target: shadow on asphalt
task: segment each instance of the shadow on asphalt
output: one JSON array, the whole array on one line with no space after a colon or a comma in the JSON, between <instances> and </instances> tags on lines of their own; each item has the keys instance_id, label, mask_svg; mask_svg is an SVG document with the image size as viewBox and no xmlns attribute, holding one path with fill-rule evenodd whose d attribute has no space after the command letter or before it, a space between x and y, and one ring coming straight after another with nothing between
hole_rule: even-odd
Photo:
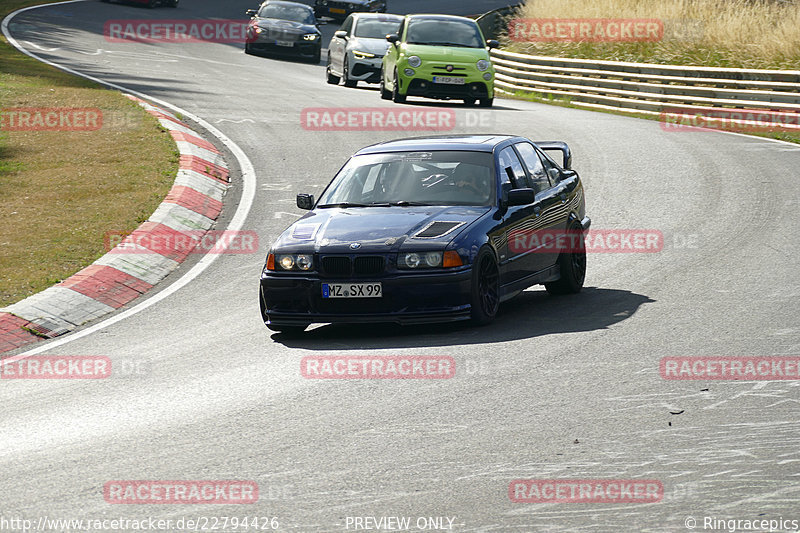
<instances>
[{"instance_id":1,"label":"shadow on asphalt","mask_svg":"<svg viewBox=\"0 0 800 533\"><path fill-rule=\"evenodd\" d=\"M416 326L401 326L394 324L327 325L308 330L301 335L292 337L284 334L272 334L272 340L291 348L325 351L338 350L364 350L484 344L534 338L552 334L600 330L630 318L643 304L655 302L647 296L623 290L586 287L580 294L565 296L550 296L543 290L526 291L501 306L498 316L492 324L482 327L472 327L469 322L462 322Z\"/></svg>"}]
</instances>

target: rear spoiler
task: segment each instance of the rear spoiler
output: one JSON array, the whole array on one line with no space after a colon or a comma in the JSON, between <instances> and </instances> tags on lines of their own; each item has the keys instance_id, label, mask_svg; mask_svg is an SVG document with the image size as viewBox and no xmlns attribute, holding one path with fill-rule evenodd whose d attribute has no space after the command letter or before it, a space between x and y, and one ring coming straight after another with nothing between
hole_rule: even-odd
<instances>
[{"instance_id":1,"label":"rear spoiler","mask_svg":"<svg viewBox=\"0 0 800 533\"><path fill-rule=\"evenodd\" d=\"M567 143L560 141L535 141L534 144L544 151L558 151L562 152L563 158L562 168L566 170L570 170L572 166L572 156L571 151Z\"/></svg>"}]
</instances>

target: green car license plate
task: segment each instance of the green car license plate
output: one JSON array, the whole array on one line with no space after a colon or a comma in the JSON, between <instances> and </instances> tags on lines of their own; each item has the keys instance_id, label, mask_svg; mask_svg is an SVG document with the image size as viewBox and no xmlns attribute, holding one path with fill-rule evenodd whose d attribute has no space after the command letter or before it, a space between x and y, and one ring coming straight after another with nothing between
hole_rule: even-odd
<instances>
[{"instance_id":1,"label":"green car license plate","mask_svg":"<svg viewBox=\"0 0 800 533\"><path fill-rule=\"evenodd\" d=\"M465 78L460 77L440 76L433 76L433 83L444 84L461 85L465 85Z\"/></svg>"}]
</instances>

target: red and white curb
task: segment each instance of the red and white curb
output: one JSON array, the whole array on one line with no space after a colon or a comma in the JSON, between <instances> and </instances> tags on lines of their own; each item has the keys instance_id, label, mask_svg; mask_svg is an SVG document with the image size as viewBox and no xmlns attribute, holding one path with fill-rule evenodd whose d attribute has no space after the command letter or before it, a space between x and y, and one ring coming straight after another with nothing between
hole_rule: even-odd
<instances>
[{"instance_id":1,"label":"red and white curb","mask_svg":"<svg viewBox=\"0 0 800 533\"><path fill-rule=\"evenodd\" d=\"M132 255L129 243L124 251L118 246L90 265L57 285L0 310L0 353L7 352L37 341L62 335L81 325L114 311L140 296L178 267L188 254L189 250L178 253L162 250L139 250ZM154 235L171 236L186 235L189 241L197 242L198 235L212 228L222 208L222 201L230 182L228 167L219 151L173 114L153 106L134 96L126 95L154 115L174 139L180 154L179 170L172 188L164 200L148 220L136 229L126 241L151 242Z\"/></svg>"}]
</instances>

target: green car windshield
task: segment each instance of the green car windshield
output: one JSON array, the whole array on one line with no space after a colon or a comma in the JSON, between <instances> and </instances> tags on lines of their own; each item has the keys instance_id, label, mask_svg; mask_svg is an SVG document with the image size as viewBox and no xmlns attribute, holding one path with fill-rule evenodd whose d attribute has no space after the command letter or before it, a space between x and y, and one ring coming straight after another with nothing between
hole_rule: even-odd
<instances>
[{"instance_id":1,"label":"green car windshield","mask_svg":"<svg viewBox=\"0 0 800 533\"><path fill-rule=\"evenodd\" d=\"M433 205L438 206L463 205L487 206L493 203L496 187L492 154L487 152L457 151L433 151L429 152L399 152L354 156L340 171L320 198L317 207L352 207Z\"/></svg>"},{"instance_id":2,"label":"green car windshield","mask_svg":"<svg viewBox=\"0 0 800 533\"><path fill-rule=\"evenodd\" d=\"M482 48L486 45L482 41L478 27L474 22L468 21L433 19L413 19L409 21L406 40L407 44L442 46L453 46L473 48Z\"/></svg>"}]
</instances>

